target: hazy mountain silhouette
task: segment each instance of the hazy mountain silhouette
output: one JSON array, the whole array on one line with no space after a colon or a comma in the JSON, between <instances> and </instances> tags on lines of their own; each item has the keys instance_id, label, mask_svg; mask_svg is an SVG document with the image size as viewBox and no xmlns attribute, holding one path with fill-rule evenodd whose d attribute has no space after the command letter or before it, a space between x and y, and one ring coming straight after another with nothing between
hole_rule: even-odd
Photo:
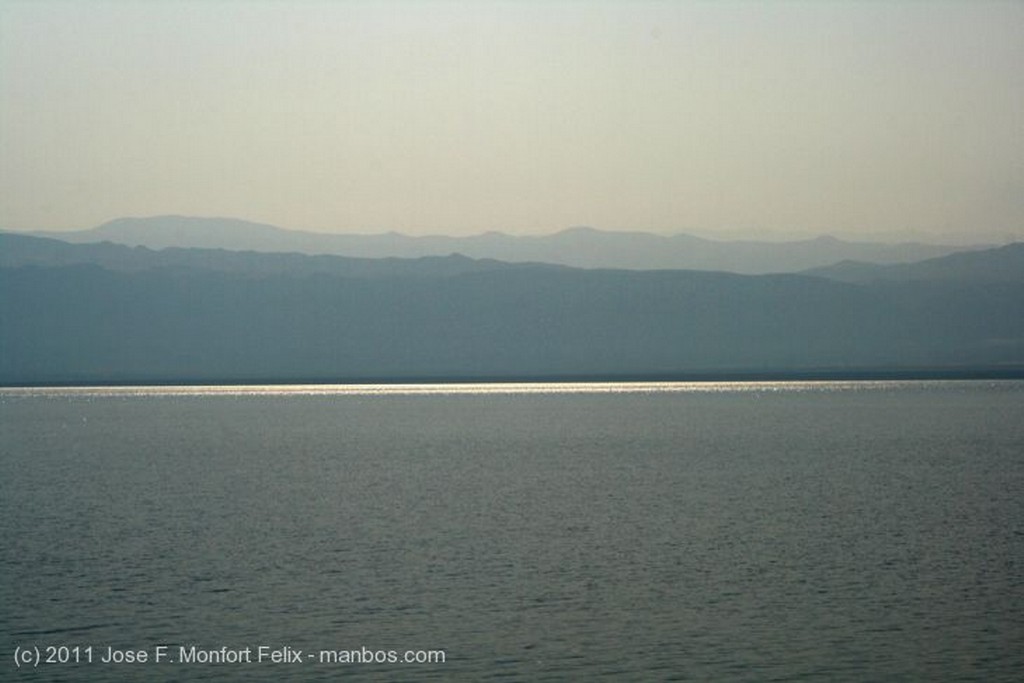
<instances>
[{"instance_id":1,"label":"hazy mountain silhouette","mask_svg":"<svg viewBox=\"0 0 1024 683\"><path fill-rule=\"evenodd\" d=\"M914 261L958 252L968 248L915 243L897 244L848 242L830 237L788 242L716 241L683 234L667 236L638 232L611 232L581 227L541 236L515 236L494 232L467 237L437 236L407 236L395 232L375 235L338 235L295 231L235 219L165 216L148 218L121 218L86 231L36 234L71 242L113 242L156 249L168 247L192 247L314 254L330 254L364 258L441 256L458 253L474 258L488 258L512 262L543 262L589 268L673 269L716 270L749 274L793 272L849 260L888 264Z\"/></svg>"},{"instance_id":2,"label":"hazy mountain silhouette","mask_svg":"<svg viewBox=\"0 0 1024 683\"><path fill-rule=\"evenodd\" d=\"M489 259L473 259L457 254L409 259L390 258L374 259L319 255L170 247L157 250L139 246L133 247L107 242L74 244L54 239L0 232L0 267L42 266L46 267L89 264L120 271L135 271L159 268L185 268L254 275L286 274L297 275L329 274L358 277L438 276L497 269L508 269L531 265L547 268L562 268L560 266L533 264L512 264Z\"/></svg>"},{"instance_id":3,"label":"hazy mountain silhouette","mask_svg":"<svg viewBox=\"0 0 1024 683\"><path fill-rule=\"evenodd\" d=\"M288 267L269 266L279 255L235 254L214 250L150 250L111 245L59 245L22 236L2 235L0 255L0 382L258 381L583 376L673 376L689 373L800 371L818 368L1024 367L1024 283L1019 279L894 279L852 284L809 275L746 275L688 271L583 270L534 264L513 266L463 258L365 263L358 260L282 255ZM53 252L28 266L16 259L33 249ZM1016 248L975 253L977 259L1001 259Z\"/></svg>"},{"instance_id":4,"label":"hazy mountain silhouette","mask_svg":"<svg viewBox=\"0 0 1024 683\"><path fill-rule=\"evenodd\" d=\"M825 267L807 270L805 274L820 276L839 281L858 283L867 283L879 281L915 281L1018 282L1024 281L1024 243L1015 243L996 248L959 253L912 263L883 265L854 261L844 261Z\"/></svg>"}]
</instances>

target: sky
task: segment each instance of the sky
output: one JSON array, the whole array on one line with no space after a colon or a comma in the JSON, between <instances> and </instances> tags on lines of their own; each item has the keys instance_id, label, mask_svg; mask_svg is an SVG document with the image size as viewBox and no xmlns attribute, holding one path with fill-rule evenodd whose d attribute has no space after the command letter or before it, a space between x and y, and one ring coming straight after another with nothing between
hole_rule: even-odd
<instances>
[{"instance_id":1,"label":"sky","mask_svg":"<svg viewBox=\"0 0 1024 683\"><path fill-rule=\"evenodd\" d=\"M118 217L171 214L236 217L290 228L328 232L468 235L493 230L517 234L548 233L574 226L749 239L829 234L859 239L1024 240L1024 2L834 2L562 1L199 1L0 0L0 229L85 229Z\"/></svg>"}]
</instances>

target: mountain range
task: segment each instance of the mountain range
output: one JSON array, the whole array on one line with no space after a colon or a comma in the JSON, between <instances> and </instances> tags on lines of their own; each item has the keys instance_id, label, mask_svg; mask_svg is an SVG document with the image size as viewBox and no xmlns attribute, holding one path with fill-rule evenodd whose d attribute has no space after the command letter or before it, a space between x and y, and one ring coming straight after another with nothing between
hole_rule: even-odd
<instances>
[{"instance_id":1,"label":"mountain range","mask_svg":"<svg viewBox=\"0 0 1024 683\"><path fill-rule=\"evenodd\" d=\"M825 267L805 270L803 274L823 276L834 280L855 283L882 281L959 282L1017 282L1021 280L1024 267L1024 243L1012 243L1000 248L961 252L944 257L928 259L917 262L886 265L847 260Z\"/></svg>"},{"instance_id":2,"label":"mountain range","mask_svg":"<svg viewBox=\"0 0 1024 683\"><path fill-rule=\"evenodd\" d=\"M809 274L750 275L692 270L583 269L540 263L511 263L460 256L376 259L185 248L154 249L113 244L75 244L9 233L0 235L0 384L148 382L329 381L519 378L655 377L822 374L829 377L874 372L986 372L1001 375L1024 373L1024 244L960 253L907 265L841 264Z\"/></svg>"},{"instance_id":3,"label":"mountain range","mask_svg":"<svg viewBox=\"0 0 1024 683\"><path fill-rule=\"evenodd\" d=\"M376 259L325 255L307 255L293 252L285 253L173 247L154 249L142 246L131 247L110 242L75 244L56 239L37 237L14 233L0 233L0 267L42 266L49 267L90 264L117 271L134 272L155 269L180 269L213 271L249 275L332 275L352 277L432 276L457 274L484 270L507 269L528 265L550 269L563 266L535 264L515 264L488 259L473 259L457 254L406 259L393 257Z\"/></svg>"},{"instance_id":4,"label":"mountain range","mask_svg":"<svg viewBox=\"0 0 1024 683\"><path fill-rule=\"evenodd\" d=\"M908 243L850 242L831 237L786 242L716 241L685 234L668 236L639 232L613 232L584 227L572 228L548 235L514 236L495 231L467 237L443 236L409 236L393 232L373 235L329 234L297 231L235 219L173 216L118 219L88 230L31 234L77 243L109 241L130 246L144 246L154 249L176 247L340 255L365 258L444 256L456 253L473 258L518 262L542 262L584 268L687 269L722 271L749 274L792 272L830 265L846 259L887 265L947 255L970 247Z\"/></svg>"}]
</instances>

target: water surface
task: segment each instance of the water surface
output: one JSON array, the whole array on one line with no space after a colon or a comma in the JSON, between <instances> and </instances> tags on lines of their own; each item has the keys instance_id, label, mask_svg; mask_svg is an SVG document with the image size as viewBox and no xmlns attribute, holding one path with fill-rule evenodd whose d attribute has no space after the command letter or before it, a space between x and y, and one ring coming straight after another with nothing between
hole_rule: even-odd
<instances>
[{"instance_id":1,"label":"water surface","mask_svg":"<svg viewBox=\"0 0 1024 683\"><path fill-rule=\"evenodd\" d=\"M1017 680L1024 664L1024 383L1004 382L858 382L51 388L0 390L1 678L19 680L337 679L370 680ZM143 649L194 644L202 648L274 646L302 649L445 650L444 664L67 664L15 670L13 649L54 644Z\"/></svg>"}]
</instances>

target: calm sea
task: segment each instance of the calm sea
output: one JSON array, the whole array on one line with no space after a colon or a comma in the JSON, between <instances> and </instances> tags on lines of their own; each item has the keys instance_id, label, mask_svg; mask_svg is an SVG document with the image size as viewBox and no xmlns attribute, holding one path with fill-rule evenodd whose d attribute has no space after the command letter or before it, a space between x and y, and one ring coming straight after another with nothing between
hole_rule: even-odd
<instances>
[{"instance_id":1,"label":"calm sea","mask_svg":"<svg viewBox=\"0 0 1024 683\"><path fill-rule=\"evenodd\" d=\"M921 382L14 389L0 390L0 679L16 681L225 680L367 680L1018 681L1024 677L1024 382Z\"/></svg>"}]
</instances>

